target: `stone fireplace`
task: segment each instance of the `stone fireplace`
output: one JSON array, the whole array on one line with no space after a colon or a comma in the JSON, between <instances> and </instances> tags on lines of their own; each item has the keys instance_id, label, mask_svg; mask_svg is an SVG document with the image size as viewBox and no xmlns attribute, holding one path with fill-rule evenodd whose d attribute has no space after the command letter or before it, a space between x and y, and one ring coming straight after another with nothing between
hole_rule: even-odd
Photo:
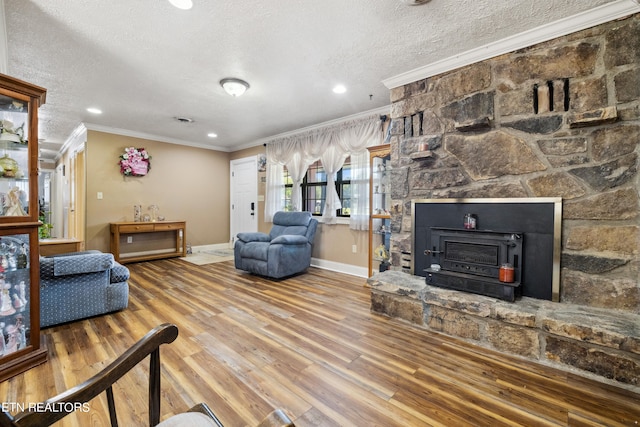
<instances>
[{"instance_id":1,"label":"stone fireplace","mask_svg":"<svg viewBox=\"0 0 640 427\"><path fill-rule=\"evenodd\" d=\"M392 89L389 140L391 147L392 226L391 249L392 269L370 279L373 311L405 320L505 352L560 367L575 369L634 386L640 386L640 217L638 159L640 151L640 15L635 15ZM414 224L412 202L425 199L494 199L498 198L560 198L562 207L558 295L552 301L520 295L514 302L428 285L424 277L412 274L417 257L412 239Z\"/></svg>"}]
</instances>

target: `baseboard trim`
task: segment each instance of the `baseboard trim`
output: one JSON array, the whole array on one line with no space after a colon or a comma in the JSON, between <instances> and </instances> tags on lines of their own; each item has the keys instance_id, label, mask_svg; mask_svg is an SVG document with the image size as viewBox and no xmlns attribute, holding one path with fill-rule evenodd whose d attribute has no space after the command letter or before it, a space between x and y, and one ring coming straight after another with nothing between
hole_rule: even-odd
<instances>
[{"instance_id":1,"label":"baseboard trim","mask_svg":"<svg viewBox=\"0 0 640 427\"><path fill-rule=\"evenodd\" d=\"M318 268L337 272L351 275L364 278L368 278L368 268L362 267L341 263L330 261L315 258L311 258L311 265Z\"/></svg>"},{"instance_id":2,"label":"baseboard trim","mask_svg":"<svg viewBox=\"0 0 640 427\"><path fill-rule=\"evenodd\" d=\"M322 269L351 275L366 278L368 277L368 268L341 263L315 258L311 258L311 266ZM192 248L192 253L194 254L207 251L215 250L228 249L233 247L228 243L221 243L219 244L214 244L194 246Z\"/></svg>"},{"instance_id":3,"label":"baseboard trim","mask_svg":"<svg viewBox=\"0 0 640 427\"><path fill-rule=\"evenodd\" d=\"M233 247L228 243L221 243L219 244L212 244L206 245L192 246L192 253L195 253L208 251L215 250L230 249Z\"/></svg>"}]
</instances>

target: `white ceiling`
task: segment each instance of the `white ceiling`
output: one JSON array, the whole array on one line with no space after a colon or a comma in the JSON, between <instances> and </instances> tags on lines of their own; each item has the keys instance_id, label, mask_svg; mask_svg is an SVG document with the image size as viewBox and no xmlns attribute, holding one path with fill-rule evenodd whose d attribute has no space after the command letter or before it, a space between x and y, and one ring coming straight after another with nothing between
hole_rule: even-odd
<instances>
[{"instance_id":1,"label":"white ceiling","mask_svg":"<svg viewBox=\"0 0 640 427\"><path fill-rule=\"evenodd\" d=\"M194 0L194 7L188 11L176 9L166 0L114 0L97 2L82 0L4 0L7 41L7 74L47 88L47 102L40 110L40 138L44 157L53 156L81 122L98 129L116 129L164 141L231 151L256 145L268 137L389 105L389 90L382 81L477 48L607 4L631 0L435 0L420 6L406 6L407 0L216 0ZM224 77L239 77L252 85L243 97L234 98L224 93L218 82ZM330 90L339 82L347 87L347 93L338 96ZM100 108L104 114L96 116L86 111L87 106ZM179 123L174 117L190 117L194 123ZM210 131L219 135L214 140L206 136Z\"/></svg>"}]
</instances>

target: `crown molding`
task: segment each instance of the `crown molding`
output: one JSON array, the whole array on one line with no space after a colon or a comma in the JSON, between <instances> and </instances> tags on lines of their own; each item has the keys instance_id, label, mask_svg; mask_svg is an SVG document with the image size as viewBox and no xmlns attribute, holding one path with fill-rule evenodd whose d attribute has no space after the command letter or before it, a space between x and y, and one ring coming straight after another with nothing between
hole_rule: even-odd
<instances>
[{"instance_id":1,"label":"crown molding","mask_svg":"<svg viewBox=\"0 0 640 427\"><path fill-rule=\"evenodd\" d=\"M140 132L124 129L88 123L83 123L87 130L95 131L143 139L179 145L211 150L227 152L231 151L228 147L216 146L176 139Z\"/></svg>"},{"instance_id":2,"label":"crown molding","mask_svg":"<svg viewBox=\"0 0 640 427\"><path fill-rule=\"evenodd\" d=\"M465 52L406 72L381 81L387 88L391 89L411 83L468 65L479 62L556 38L640 12L640 0L617 0L612 2L572 16L556 21L547 24Z\"/></svg>"},{"instance_id":3,"label":"crown molding","mask_svg":"<svg viewBox=\"0 0 640 427\"><path fill-rule=\"evenodd\" d=\"M320 123L306 127L259 139L250 143L237 147L234 151L250 148L261 145L263 145L276 139L285 138L305 133L310 131L319 130L328 127L341 124L346 122L365 118L372 115L381 114L390 114L391 108L390 104L384 106L347 116Z\"/></svg>"},{"instance_id":4,"label":"crown molding","mask_svg":"<svg viewBox=\"0 0 640 427\"><path fill-rule=\"evenodd\" d=\"M67 138L58 152L55 158L56 161L60 159L69 149L80 146L86 142L86 133L87 129L83 123L80 123L71 133Z\"/></svg>"},{"instance_id":5,"label":"crown molding","mask_svg":"<svg viewBox=\"0 0 640 427\"><path fill-rule=\"evenodd\" d=\"M232 152L263 145L270 141L279 138L292 136L306 132L340 124L349 121L355 120L376 114L390 114L390 105L381 107L332 120L295 130L260 139L240 146L232 147L215 146L195 143L193 142L175 139L119 128L111 127L88 123L83 123L76 128L63 147L66 149L75 136L83 131L90 130L137 138L169 143L180 145L225 152Z\"/></svg>"}]
</instances>

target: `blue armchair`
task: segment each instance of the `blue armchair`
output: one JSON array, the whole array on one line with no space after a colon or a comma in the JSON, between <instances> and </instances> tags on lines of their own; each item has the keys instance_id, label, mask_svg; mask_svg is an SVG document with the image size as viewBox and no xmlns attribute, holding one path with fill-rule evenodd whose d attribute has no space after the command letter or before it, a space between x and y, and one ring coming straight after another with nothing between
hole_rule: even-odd
<instances>
[{"instance_id":1,"label":"blue armchair","mask_svg":"<svg viewBox=\"0 0 640 427\"><path fill-rule=\"evenodd\" d=\"M88 251L69 253L40 258L40 301L41 313L40 324L42 328L124 309L128 306L128 289L129 269L116 262L112 254L93 250Z\"/></svg>"},{"instance_id":2,"label":"blue armchair","mask_svg":"<svg viewBox=\"0 0 640 427\"><path fill-rule=\"evenodd\" d=\"M278 279L305 271L310 265L312 246L318 222L312 217L310 212L277 212L273 219L273 226L269 234L257 232L247 233L238 233L234 248L235 268L260 275Z\"/></svg>"}]
</instances>

